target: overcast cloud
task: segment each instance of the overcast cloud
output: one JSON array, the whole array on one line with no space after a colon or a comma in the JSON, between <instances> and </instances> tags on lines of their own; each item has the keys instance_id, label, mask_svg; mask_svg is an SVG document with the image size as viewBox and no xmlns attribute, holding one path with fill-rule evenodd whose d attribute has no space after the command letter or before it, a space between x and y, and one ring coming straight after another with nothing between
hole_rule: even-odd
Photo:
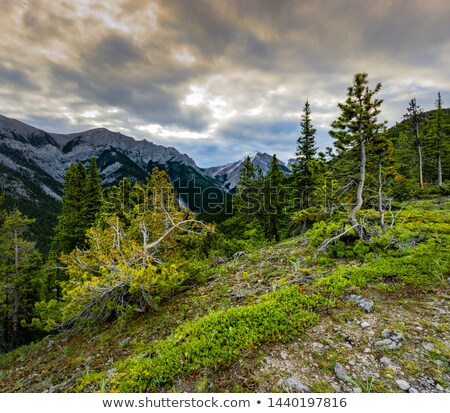
<instances>
[{"instance_id":1,"label":"overcast cloud","mask_svg":"<svg viewBox=\"0 0 450 413\"><path fill-rule=\"evenodd\" d=\"M252 151L275 153L283 160L293 156L299 131L300 113L306 98L311 101L313 123L318 130L317 139L321 150L333 143L327 132L330 124L337 115L337 103L343 100L355 73L363 71L368 73L371 84L382 82L381 98L385 100L381 117L392 125L401 118L413 96L424 109L432 109L439 90L446 107L450 105L450 2L446 0L377 0L366 2L355 0L154 0L88 0L66 1L38 0L0 0L2 11L0 18L0 113L52 132L74 132L97 127L105 127L134 137L173 147L189 155L201 166L211 166L233 161Z\"/></svg>"}]
</instances>

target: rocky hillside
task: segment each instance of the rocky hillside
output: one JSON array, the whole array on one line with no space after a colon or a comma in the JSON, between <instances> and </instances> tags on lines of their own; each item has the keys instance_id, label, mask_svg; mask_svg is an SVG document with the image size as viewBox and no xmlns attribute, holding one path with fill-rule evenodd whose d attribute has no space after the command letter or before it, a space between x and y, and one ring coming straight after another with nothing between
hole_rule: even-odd
<instances>
[{"instance_id":1,"label":"rocky hillside","mask_svg":"<svg viewBox=\"0 0 450 413\"><path fill-rule=\"evenodd\" d=\"M171 147L166 147L144 140L138 141L130 137L101 128L67 135L51 133L0 115L0 192L6 195L7 207L17 207L28 216L37 218L35 236L41 245L46 243L56 219L63 190L63 177L70 164L80 162L88 164L92 156L96 157L104 187L113 184L126 177L133 181L143 181L154 167L166 170L184 204L196 212L202 208L201 202L203 195L207 196L208 191L214 191L224 198L227 192L219 182L197 167L193 159Z\"/></svg>"},{"instance_id":2,"label":"rocky hillside","mask_svg":"<svg viewBox=\"0 0 450 413\"><path fill-rule=\"evenodd\" d=\"M450 392L450 275L449 242L450 200L438 200L409 207L397 213L398 224L376 240L379 251L375 254L359 247L345 257L333 258L332 253L314 258L316 229L302 236L225 259L215 259L195 271L197 281L165 300L155 312L112 323L88 332L49 336L39 343L18 349L0 357L0 392L134 391L247 392Z\"/></svg>"},{"instance_id":3,"label":"rocky hillside","mask_svg":"<svg viewBox=\"0 0 450 413\"><path fill-rule=\"evenodd\" d=\"M224 165L204 169L208 175L220 181L226 189L232 191L236 188L245 157L241 159L241 160ZM269 172L272 156L266 153L256 152L249 155L249 156L252 161L255 168L260 168L265 176ZM280 167L283 172L287 174L291 174L290 166L293 160L291 160L286 163L279 161Z\"/></svg>"}]
</instances>

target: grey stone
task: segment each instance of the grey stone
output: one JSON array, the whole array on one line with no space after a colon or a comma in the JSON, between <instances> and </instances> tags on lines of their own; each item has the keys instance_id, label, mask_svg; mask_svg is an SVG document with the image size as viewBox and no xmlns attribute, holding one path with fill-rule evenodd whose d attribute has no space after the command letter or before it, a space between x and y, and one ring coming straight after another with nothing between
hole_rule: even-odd
<instances>
[{"instance_id":1,"label":"grey stone","mask_svg":"<svg viewBox=\"0 0 450 413\"><path fill-rule=\"evenodd\" d=\"M343 367L339 362L335 362L334 370L336 375L338 378L340 380L345 382L348 381L349 377L345 371Z\"/></svg>"},{"instance_id":2,"label":"grey stone","mask_svg":"<svg viewBox=\"0 0 450 413\"><path fill-rule=\"evenodd\" d=\"M362 389L359 387L357 387L353 389L353 393L362 393Z\"/></svg>"},{"instance_id":3,"label":"grey stone","mask_svg":"<svg viewBox=\"0 0 450 413\"><path fill-rule=\"evenodd\" d=\"M368 322L364 321L360 323L360 326L364 329L368 328L369 326L370 328L370 324Z\"/></svg>"},{"instance_id":4,"label":"grey stone","mask_svg":"<svg viewBox=\"0 0 450 413\"><path fill-rule=\"evenodd\" d=\"M287 379L283 382L288 391L293 392L308 393L310 392L310 388L306 385L302 384L296 377L292 377Z\"/></svg>"},{"instance_id":5,"label":"grey stone","mask_svg":"<svg viewBox=\"0 0 450 413\"><path fill-rule=\"evenodd\" d=\"M385 339L383 340L382 340L375 342L375 346L377 347L388 346L389 346L394 342L390 339Z\"/></svg>"},{"instance_id":6,"label":"grey stone","mask_svg":"<svg viewBox=\"0 0 450 413\"><path fill-rule=\"evenodd\" d=\"M316 342L315 342L311 344L313 345L312 346L314 350L319 350L324 348L324 345L320 343Z\"/></svg>"},{"instance_id":7,"label":"grey stone","mask_svg":"<svg viewBox=\"0 0 450 413\"><path fill-rule=\"evenodd\" d=\"M381 364L385 365L386 366L391 366L392 364L392 360L387 357L382 357L380 360Z\"/></svg>"},{"instance_id":8,"label":"grey stone","mask_svg":"<svg viewBox=\"0 0 450 413\"><path fill-rule=\"evenodd\" d=\"M410 388L411 387L409 383L404 380L400 379L395 381L397 382L396 383L401 390L404 391L408 391Z\"/></svg>"},{"instance_id":9,"label":"grey stone","mask_svg":"<svg viewBox=\"0 0 450 413\"><path fill-rule=\"evenodd\" d=\"M381 335L383 338L390 339L397 342L403 340L403 334L399 332L387 329L384 329Z\"/></svg>"},{"instance_id":10,"label":"grey stone","mask_svg":"<svg viewBox=\"0 0 450 413\"><path fill-rule=\"evenodd\" d=\"M331 383L331 385L337 393L341 393L342 391L341 387L339 385L335 383Z\"/></svg>"},{"instance_id":11,"label":"grey stone","mask_svg":"<svg viewBox=\"0 0 450 413\"><path fill-rule=\"evenodd\" d=\"M434 345L431 343L422 343L422 346L425 350L430 351L434 349Z\"/></svg>"},{"instance_id":12,"label":"grey stone","mask_svg":"<svg viewBox=\"0 0 450 413\"><path fill-rule=\"evenodd\" d=\"M283 350L282 350L280 354L280 357L284 360L286 360L288 358L288 354L287 351Z\"/></svg>"},{"instance_id":13,"label":"grey stone","mask_svg":"<svg viewBox=\"0 0 450 413\"><path fill-rule=\"evenodd\" d=\"M356 303L358 307L365 311L365 312L370 313L373 309L374 303L372 300L364 298L364 297L356 295L351 295L346 297L348 301Z\"/></svg>"},{"instance_id":14,"label":"grey stone","mask_svg":"<svg viewBox=\"0 0 450 413\"><path fill-rule=\"evenodd\" d=\"M111 368L113 369L108 370L106 374L106 377L109 378L114 375L114 374L117 370L115 368Z\"/></svg>"},{"instance_id":15,"label":"grey stone","mask_svg":"<svg viewBox=\"0 0 450 413\"><path fill-rule=\"evenodd\" d=\"M393 331L388 329L384 329L382 333L381 334L382 337L385 338L390 338L390 337L393 332Z\"/></svg>"},{"instance_id":16,"label":"grey stone","mask_svg":"<svg viewBox=\"0 0 450 413\"><path fill-rule=\"evenodd\" d=\"M343 328L340 327L333 327L333 331L336 332L342 331L340 330Z\"/></svg>"},{"instance_id":17,"label":"grey stone","mask_svg":"<svg viewBox=\"0 0 450 413\"><path fill-rule=\"evenodd\" d=\"M416 389L412 387L411 386L408 390L409 393L418 393L420 392Z\"/></svg>"},{"instance_id":18,"label":"grey stone","mask_svg":"<svg viewBox=\"0 0 450 413\"><path fill-rule=\"evenodd\" d=\"M444 391L444 389L440 384L436 384L436 386L435 386L437 390L442 391Z\"/></svg>"},{"instance_id":19,"label":"grey stone","mask_svg":"<svg viewBox=\"0 0 450 413\"><path fill-rule=\"evenodd\" d=\"M351 360L347 363L351 366L355 366L356 364L356 362L352 360Z\"/></svg>"}]
</instances>

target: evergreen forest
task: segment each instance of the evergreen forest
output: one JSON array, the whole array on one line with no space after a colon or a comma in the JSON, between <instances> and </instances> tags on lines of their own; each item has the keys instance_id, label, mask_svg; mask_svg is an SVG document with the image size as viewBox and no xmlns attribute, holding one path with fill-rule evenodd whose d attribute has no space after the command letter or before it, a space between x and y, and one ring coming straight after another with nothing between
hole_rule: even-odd
<instances>
[{"instance_id":1,"label":"evergreen forest","mask_svg":"<svg viewBox=\"0 0 450 413\"><path fill-rule=\"evenodd\" d=\"M0 389L6 391L154 392L159 391L292 391L285 380L274 384L257 369L274 348L301 343L327 320L333 320L328 327L384 309L362 310L357 304L363 299L384 302L392 315L400 307L420 318L418 302L448 295L450 265L450 112L437 92L435 107L424 109L415 98L405 103L404 116L390 129L384 119L381 83L372 83L366 73L356 73L338 107L339 114L329 127L334 147L319 152L310 100L303 101L292 174L283 174L276 153L266 175L247 157L244 161L236 191L230 199L195 213L183 206L166 172L155 167L144 182L132 182L125 177L115 185L103 188L94 156L88 165L71 164L65 175L61 210L49 244L39 250L32 235L40 232L33 217L22 211L0 203ZM377 349L398 362L413 383L423 369L442 389L450 387L450 348L444 344L450 332L447 323L439 318L428 338L434 349L415 359L389 343ZM342 390L358 388L369 392L397 391L395 371L377 379L355 374L341 375ZM319 342L330 351L318 355L315 363L327 374L334 374L348 353L336 351L330 343ZM308 385L311 391L335 391L326 380L314 379ZM342 335L338 341L356 348L357 341ZM14 368L17 360L25 366L22 371Z\"/></svg>"}]
</instances>

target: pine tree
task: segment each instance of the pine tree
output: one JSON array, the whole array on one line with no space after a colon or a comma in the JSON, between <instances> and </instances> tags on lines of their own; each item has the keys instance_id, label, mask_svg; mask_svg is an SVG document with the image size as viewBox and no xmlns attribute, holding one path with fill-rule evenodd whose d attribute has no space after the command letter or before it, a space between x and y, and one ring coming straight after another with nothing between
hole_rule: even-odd
<instances>
[{"instance_id":1,"label":"pine tree","mask_svg":"<svg viewBox=\"0 0 450 413\"><path fill-rule=\"evenodd\" d=\"M236 212L248 216L253 216L259 212L261 206L259 202L257 183L256 184L257 176L257 172L249 155L244 160L240 173L234 201Z\"/></svg>"},{"instance_id":2,"label":"pine tree","mask_svg":"<svg viewBox=\"0 0 450 413\"><path fill-rule=\"evenodd\" d=\"M65 175L64 190L64 194L62 198L62 210L57 223L51 249L51 253L58 257L61 252L68 253L78 246L83 245L87 228L86 218L84 214L83 207L85 198L86 180L87 174L82 162L70 165Z\"/></svg>"},{"instance_id":3,"label":"pine tree","mask_svg":"<svg viewBox=\"0 0 450 413\"><path fill-rule=\"evenodd\" d=\"M410 136L412 136L412 146L417 150L418 162L418 175L419 185L422 190L424 188L423 169L423 144L420 131L422 124L424 120L424 114L422 110L418 104L417 106L416 98L413 98L410 102L408 107L407 112L403 117L406 123Z\"/></svg>"},{"instance_id":4,"label":"pine tree","mask_svg":"<svg viewBox=\"0 0 450 413\"><path fill-rule=\"evenodd\" d=\"M263 202L263 214L266 239L278 241L280 240L280 231L283 223L285 202L284 195L285 197L283 186L285 177L280 167L279 161L274 153L269 171L264 181Z\"/></svg>"},{"instance_id":5,"label":"pine tree","mask_svg":"<svg viewBox=\"0 0 450 413\"><path fill-rule=\"evenodd\" d=\"M317 151L315 144L315 135L316 131L311 122L311 110L309 101L306 100L301 118L300 127L301 125L301 134L297 141L296 162L293 166L293 177L296 195L300 199L300 208L308 208L310 205L310 196L313 190L314 183L312 177L311 161L314 159Z\"/></svg>"},{"instance_id":6,"label":"pine tree","mask_svg":"<svg viewBox=\"0 0 450 413\"><path fill-rule=\"evenodd\" d=\"M83 219L85 223L85 228L86 230L95 222L96 216L100 211L102 202L102 191L101 180L95 156L91 160L90 165L87 171L85 186L84 196L82 204L83 215L84 215Z\"/></svg>"},{"instance_id":7,"label":"pine tree","mask_svg":"<svg viewBox=\"0 0 450 413\"><path fill-rule=\"evenodd\" d=\"M37 280L33 279L32 271L38 267L40 256L35 247L34 243L27 241L24 237L29 227L35 220L23 216L20 211L15 210L5 215L0 234L0 315L3 319L0 328L2 335L0 346L4 349L12 349L21 343L21 318L33 310L27 302L26 297L33 294L33 286L37 284Z\"/></svg>"},{"instance_id":8,"label":"pine tree","mask_svg":"<svg viewBox=\"0 0 450 413\"><path fill-rule=\"evenodd\" d=\"M351 224L354 228L359 238L363 239L367 238L366 232L362 226L360 226L357 220L357 215L363 205L366 176L367 151L366 146L371 141L384 129L384 123L380 123L377 118L382 103L382 99L375 99L374 96L381 90L381 83L378 83L372 91L368 86L368 75L365 73L359 73L354 76L354 84L348 88L347 99L344 103L339 103L338 106L341 111L341 115L331 125L333 129L330 134L335 140L335 146L339 154L350 154L356 157L359 167L359 174L356 175L357 187L354 205L348 217Z\"/></svg>"}]
</instances>

